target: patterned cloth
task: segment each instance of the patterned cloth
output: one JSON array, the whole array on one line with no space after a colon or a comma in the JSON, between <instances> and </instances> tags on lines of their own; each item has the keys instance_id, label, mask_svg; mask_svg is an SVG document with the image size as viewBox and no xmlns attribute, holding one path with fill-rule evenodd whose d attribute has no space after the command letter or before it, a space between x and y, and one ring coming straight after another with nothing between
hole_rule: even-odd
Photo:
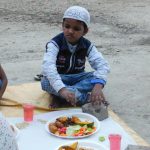
<instances>
[{"instance_id":1,"label":"patterned cloth","mask_svg":"<svg viewBox=\"0 0 150 150\"><path fill-rule=\"evenodd\" d=\"M18 150L18 148L15 137L14 136L13 132L10 126L9 127L9 123L1 116L0 117L0 150Z\"/></svg>"}]
</instances>

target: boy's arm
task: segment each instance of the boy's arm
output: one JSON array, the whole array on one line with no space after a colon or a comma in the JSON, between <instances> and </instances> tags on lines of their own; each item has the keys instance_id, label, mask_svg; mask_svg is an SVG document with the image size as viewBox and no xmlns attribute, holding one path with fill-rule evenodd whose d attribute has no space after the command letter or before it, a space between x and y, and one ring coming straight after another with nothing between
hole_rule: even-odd
<instances>
[{"instance_id":1,"label":"boy's arm","mask_svg":"<svg viewBox=\"0 0 150 150\"><path fill-rule=\"evenodd\" d=\"M1 65L0 66L0 79L2 83L2 84L0 88L0 99L1 99L4 93L8 82L7 77Z\"/></svg>"},{"instance_id":2,"label":"boy's arm","mask_svg":"<svg viewBox=\"0 0 150 150\"><path fill-rule=\"evenodd\" d=\"M97 48L95 46L91 46L93 47L91 48L88 56L88 60L91 66L95 71L94 72L95 79L94 79L90 82L95 85L94 86L91 92L91 96L90 98L93 104L99 104L103 101L105 101L105 98L103 93L102 90L107 81L107 74L108 74L110 69L109 68L107 61L105 60L100 52L98 52Z\"/></svg>"},{"instance_id":3,"label":"boy's arm","mask_svg":"<svg viewBox=\"0 0 150 150\"><path fill-rule=\"evenodd\" d=\"M93 47L88 51L90 51L88 55L88 60L91 66L95 71L94 72L94 77L95 75L96 79L100 79L103 85L105 85L105 84L107 80L107 74L109 73L110 69L108 63L104 58L100 52L99 52L95 46L91 46Z\"/></svg>"},{"instance_id":4,"label":"boy's arm","mask_svg":"<svg viewBox=\"0 0 150 150\"><path fill-rule=\"evenodd\" d=\"M47 77L50 83L50 84L55 90L57 92L69 102L73 105L76 105L74 104L75 96L75 95L66 89L64 83L63 83L61 78L58 72L57 71L56 63L57 55L59 51L59 48L57 46L50 42L49 44L48 42L46 53L45 53L43 62L42 67L42 74Z\"/></svg>"},{"instance_id":5,"label":"boy's arm","mask_svg":"<svg viewBox=\"0 0 150 150\"><path fill-rule=\"evenodd\" d=\"M75 105L74 102L75 97L73 93L72 93L66 89L64 83L63 83L59 74L57 70L56 63L57 55L59 51L59 48L57 46L50 42L49 44L48 42L46 53L45 52L42 68L42 74L47 77L50 83L50 84L55 90L57 92L69 102L73 105Z\"/></svg>"},{"instance_id":6,"label":"boy's arm","mask_svg":"<svg viewBox=\"0 0 150 150\"><path fill-rule=\"evenodd\" d=\"M47 77L50 83L56 91L57 92L59 92L59 90L65 87L65 86L61 79L60 75L59 75L57 70L56 63L57 55L59 51L59 48L51 42L49 44L48 42L46 53L44 54L44 58L42 66L42 74Z\"/></svg>"}]
</instances>

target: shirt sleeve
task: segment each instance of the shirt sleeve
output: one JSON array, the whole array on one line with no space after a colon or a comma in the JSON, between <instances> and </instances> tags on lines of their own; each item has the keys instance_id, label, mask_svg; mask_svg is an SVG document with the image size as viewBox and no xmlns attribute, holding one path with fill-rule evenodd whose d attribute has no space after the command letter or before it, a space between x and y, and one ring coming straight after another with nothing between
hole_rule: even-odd
<instances>
[{"instance_id":1,"label":"shirt sleeve","mask_svg":"<svg viewBox=\"0 0 150 150\"><path fill-rule=\"evenodd\" d=\"M59 49L58 44L57 46L55 42L55 45L53 42L49 42L51 43L48 43L47 47L46 52L44 55L44 57L42 65L42 74L47 77L50 83L50 84L56 91L57 93L61 88L65 87L65 86L61 79L60 75L59 75L57 70L56 63L57 55L59 51Z\"/></svg>"},{"instance_id":2,"label":"shirt sleeve","mask_svg":"<svg viewBox=\"0 0 150 150\"><path fill-rule=\"evenodd\" d=\"M95 71L94 72L94 76L99 79L104 80L105 84L107 80L107 75L110 71L110 68L107 61L106 61L102 55L97 49L95 46L91 45L89 49L88 58L88 60L91 66Z\"/></svg>"}]
</instances>

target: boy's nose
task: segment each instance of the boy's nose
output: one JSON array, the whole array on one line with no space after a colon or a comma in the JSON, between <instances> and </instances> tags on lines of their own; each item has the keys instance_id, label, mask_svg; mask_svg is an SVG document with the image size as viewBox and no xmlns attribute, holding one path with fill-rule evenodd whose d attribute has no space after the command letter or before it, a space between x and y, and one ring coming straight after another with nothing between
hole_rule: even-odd
<instances>
[{"instance_id":1,"label":"boy's nose","mask_svg":"<svg viewBox=\"0 0 150 150\"><path fill-rule=\"evenodd\" d=\"M73 33L74 32L72 28L70 28L69 31L69 33Z\"/></svg>"}]
</instances>

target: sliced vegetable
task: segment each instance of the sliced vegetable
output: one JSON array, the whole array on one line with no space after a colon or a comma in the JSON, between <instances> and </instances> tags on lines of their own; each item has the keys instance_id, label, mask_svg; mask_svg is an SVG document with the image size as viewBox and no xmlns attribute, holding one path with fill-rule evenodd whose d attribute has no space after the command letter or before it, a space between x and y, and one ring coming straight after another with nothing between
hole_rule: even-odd
<instances>
[{"instance_id":1,"label":"sliced vegetable","mask_svg":"<svg viewBox=\"0 0 150 150\"><path fill-rule=\"evenodd\" d=\"M100 136L99 139L99 141L103 142L104 140L105 142L105 137L104 136Z\"/></svg>"},{"instance_id":2,"label":"sliced vegetable","mask_svg":"<svg viewBox=\"0 0 150 150\"><path fill-rule=\"evenodd\" d=\"M77 124L82 126L87 125L87 127L93 127L94 126L94 122L78 122Z\"/></svg>"}]
</instances>

